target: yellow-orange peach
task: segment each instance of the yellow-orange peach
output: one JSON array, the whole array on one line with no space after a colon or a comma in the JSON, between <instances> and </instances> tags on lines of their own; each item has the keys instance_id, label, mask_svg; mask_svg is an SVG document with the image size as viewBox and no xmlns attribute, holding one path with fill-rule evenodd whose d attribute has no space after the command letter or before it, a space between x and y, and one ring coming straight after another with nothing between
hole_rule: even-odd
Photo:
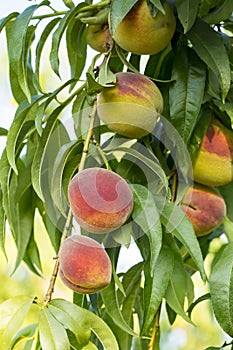
<instances>
[{"instance_id":1,"label":"yellow-orange peach","mask_svg":"<svg viewBox=\"0 0 233 350\"><path fill-rule=\"evenodd\" d=\"M152 16L149 10L146 0L139 0L133 7L120 23L113 35L114 40L119 46L125 50L139 55L146 54L152 55L158 53L166 47L170 41L175 31L176 21L171 7L167 2L163 3L165 14L159 11L157 12L156 16Z\"/></svg>"},{"instance_id":2,"label":"yellow-orange peach","mask_svg":"<svg viewBox=\"0 0 233 350\"><path fill-rule=\"evenodd\" d=\"M97 241L89 237L78 235L74 235L67 238L62 244L59 253L59 260L60 264L59 273L64 284L71 289L79 293L90 294L98 291L110 284L112 271L110 259L105 250Z\"/></svg>"},{"instance_id":3,"label":"yellow-orange peach","mask_svg":"<svg viewBox=\"0 0 233 350\"><path fill-rule=\"evenodd\" d=\"M139 138L153 131L158 119L158 114L162 112L163 106L163 98L159 89L150 79L145 76L136 73L126 72L116 73L116 84L112 87L105 87L97 97L97 109L99 117L103 122L107 124L109 128L124 136L131 138Z\"/></svg>"},{"instance_id":4,"label":"yellow-orange peach","mask_svg":"<svg viewBox=\"0 0 233 350\"><path fill-rule=\"evenodd\" d=\"M89 46L93 49L99 52L107 52L113 44L113 41L111 37L108 24L97 24L93 25L88 25L86 35L86 41Z\"/></svg>"},{"instance_id":5,"label":"yellow-orange peach","mask_svg":"<svg viewBox=\"0 0 233 350\"><path fill-rule=\"evenodd\" d=\"M125 180L120 176L112 171L106 169L93 167L86 169L80 172L73 177L69 184L68 191L68 196L72 212L76 220L80 226L89 232L94 233L108 233L118 228L124 224L131 214L133 207L133 197L131 189Z\"/></svg>"},{"instance_id":6,"label":"yellow-orange peach","mask_svg":"<svg viewBox=\"0 0 233 350\"><path fill-rule=\"evenodd\" d=\"M206 234L210 232L216 228L222 223L223 219L226 214L226 206L224 200L221 196L216 189L203 185L195 184L193 187L189 187L183 199L181 204L181 208L184 212L192 224L195 232L197 236L201 236Z\"/></svg>"},{"instance_id":7,"label":"yellow-orange peach","mask_svg":"<svg viewBox=\"0 0 233 350\"><path fill-rule=\"evenodd\" d=\"M210 124L207 129L206 133L199 148L198 153L193 165L194 180L199 183L210 186L220 186L228 183L233 180L233 131L227 128L219 122L216 118L212 118Z\"/></svg>"}]
</instances>

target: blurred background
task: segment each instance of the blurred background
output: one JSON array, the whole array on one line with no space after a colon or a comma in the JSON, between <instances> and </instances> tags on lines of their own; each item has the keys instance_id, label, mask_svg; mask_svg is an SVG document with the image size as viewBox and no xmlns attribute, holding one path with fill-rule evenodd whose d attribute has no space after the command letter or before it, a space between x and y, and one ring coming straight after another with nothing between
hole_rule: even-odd
<instances>
[{"instance_id":1,"label":"blurred background","mask_svg":"<svg viewBox=\"0 0 233 350\"><path fill-rule=\"evenodd\" d=\"M7 258L0 250L0 280L1 284L0 293L0 331L4 327L17 304L6 301L10 298L21 295L29 295L43 300L45 294L48 286L54 263L53 258L55 254L44 228L43 224L39 216L36 219L36 240L40 249L43 272L43 277L33 275L23 263L13 274L16 253L16 249L12 237L8 231L6 241L6 246ZM221 329L215 321L209 300L200 303L196 306L192 314L192 319L196 327L189 324L178 317L175 322L171 327L164 312L162 312L161 333L162 331L161 346L161 350L203 350L209 346L220 346L225 342L231 341ZM0 80L1 84L0 95L0 127L9 128L17 106L11 94L8 77L8 65L6 49L5 30L0 35ZM60 84L58 79L49 67L49 63L45 48L42 63L41 61L42 83L47 90L52 90ZM0 1L0 19L4 17L8 14L16 11L21 12L27 7L40 2L38 1L17 0L17 1ZM134 243L127 251L126 247L122 249L119 271L125 271L132 265L141 258ZM68 288L64 287L58 278L56 285L54 296L72 300L72 293ZM208 292L207 286L203 284L198 274L195 274L193 279L195 286L195 299ZM206 259L206 266L207 272L214 253L224 241L224 235L220 239L214 239L211 245L211 250ZM61 60L63 69L62 74L66 80L69 76L67 59L64 53L66 51L61 49ZM65 10L62 0L51 0L52 6L58 10ZM5 144L5 139L1 136L0 143L0 155ZM90 48L89 56L90 62L95 53ZM28 316L33 319L33 313ZM228 350L226 346L224 349Z\"/></svg>"}]
</instances>

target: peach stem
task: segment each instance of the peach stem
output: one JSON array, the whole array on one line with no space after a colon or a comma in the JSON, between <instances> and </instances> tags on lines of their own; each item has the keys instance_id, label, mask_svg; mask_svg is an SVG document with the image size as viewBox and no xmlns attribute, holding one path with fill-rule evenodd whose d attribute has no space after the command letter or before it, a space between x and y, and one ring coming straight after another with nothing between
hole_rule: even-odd
<instances>
[{"instance_id":1,"label":"peach stem","mask_svg":"<svg viewBox=\"0 0 233 350\"><path fill-rule=\"evenodd\" d=\"M94 122L96 114L96 100L95 102L92 111L90 115L90 121L87 136L84 143L83 151L81 159L79 165L79 171L82 171L84 168L87 155L89 147L89 144L93 135ZM52 295L54 291L54 288L59 269L59 260L57 255L54 259L56 259L56 261L54 267L53 272L50 279L49 286L44 299L44 307L46 307L52 299ZM60 243L60 247L64 240L67 238L70 227L72 220L73 215L72 214L71 209L69 209L69 210L64 228L61 238Z\"/></svg>"},{"instance_id":2,"label":"peach stem","mask_svg":"<svg viewBox=\"0 0 233 350\"><path fill-rule=\"evenodd\" d=\"M152 335L151 340L148 347L149 350L154 350L157 337L159 332L160 326L159 322L161 309L161 303L160 306L155 316L155 320L152 332Z\"/></svg>"}]
</instances>

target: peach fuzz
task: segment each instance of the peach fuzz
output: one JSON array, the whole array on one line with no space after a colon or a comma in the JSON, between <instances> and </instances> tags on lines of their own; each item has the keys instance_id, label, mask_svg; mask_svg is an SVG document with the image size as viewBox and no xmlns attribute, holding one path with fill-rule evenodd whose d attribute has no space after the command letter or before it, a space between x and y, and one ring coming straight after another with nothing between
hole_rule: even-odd
<instances>
[{"instance_id":1,"label":"peach fuzz","mask_svg":"<svg viewBox=\"0 0 233 350\"><path fill-rule=\"evenodd\" d=\"M202 141L196 158L193 165L194 176L194 180L199 183L210 186L219 186L227 184L233 180L233 131L228 129L215 118L212 118L205 135Z\"/></svg>"},{"instance_id":2,"label":"peach fuzz","mask_svg":"<svg viewBox=\"0 0 233 350\"><path fill-rule=\"evenodd\" d=\"M209 187L197 184L196 183L193 187L189 187L183 199L181 204L181 208L192 224L195 232L197 236L201 236L207 234L216 228L222 223L223 219L226 214L226 206L224 200L221 196L216 189Z\"/></svg>"},{"instance_id":3,"label":"peach fuzz","mask_svg":"<svg viewBox=\"0 0 233 350\"><path fill-rule=\"evenodd\" d=\"M99 118L112 130L124 136L131 138L139 138L152 132L158 120L158 115L163 111L163 98L159 89L148 77L136 73L126 72L121 72L116 74L116 82L115 86L109 87L104 87L100 94L97 97L97 110Z\"/></svg>"},{"instance_id":4,"label":"peach fuzz","mask_svg":"<svg viewBox=\"0 0 233 350\"><path fill-rule=\"evenodd\" d=\"M68 196L72 212L76 220L80 226L89 232L94 233L108 233L122 226L128 220L133 208L133 194L127 182L120 176L112 171L106 169L93 167L86 169L76 174L69 183L68 192Z\"/></svg>"},{"instance_id":5,"label":"peach fuzz","mask_svg":"<svg viewBox=\"0 0 233 350\"><path fill-rule=\"evenodd\" d=\"M109 284L111 280L112 268L110 259L105 250L97 241L89 237L78 235L74 235L67 238L62 244L59 253L59 259L60 265L59 272L61 279L66 286L79 293L89 294L101 290Z\"/></svg>"}]
</instances>

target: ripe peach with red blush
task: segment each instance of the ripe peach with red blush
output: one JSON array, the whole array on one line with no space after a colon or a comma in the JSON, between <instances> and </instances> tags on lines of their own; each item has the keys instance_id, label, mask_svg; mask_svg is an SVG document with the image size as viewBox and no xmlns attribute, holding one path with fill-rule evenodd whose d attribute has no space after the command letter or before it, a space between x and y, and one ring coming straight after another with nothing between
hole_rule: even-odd
<instances>
[{"instance_id":1,"label":"ripe peach with red blush","mask_svg":"<svg viewBox=\"0 0 233 350\"><path fill-rule=\"evenodd\" d=\"M62 244L59 253L59 260L60 264L59 273L62 280L65 285L74 291L86 294L94 293L104 288L110 283L111 279L112 270L110 258L101 244L89 237L78 235L74 235L67 238Z\"/></svg>"},{"instance_id":2,"label":"ripe peach with red blush","mask_svg":"<svg viewBox=\"0 0 233 350\"><path fill-rule=\"evenodd\" d=\"M233 180L233 131L227 128L215 118L212 118L205 135L202 141L193 165L194 179L197 182L209 186L220 186L229 183Z\"/></svg>"},{"instance_id":3,"label":"ripe peach with red blush","mask_svg":"<svg viewBox=\"0 0 233 350\"><path fill-rule=\"evenodd\" d=\"M197 236L201 236L207 234L216 228L222 223L223 219L226 214L226 205L224 200L217 190L213 188L206 186L195 184L193 187L189 187L183 199L181 204L181 208L184 212L192 224L195 232Z\"/></svg>"},{"instance_id":4,"label":"ripe peach with red blush","mask_svg":"<svg viewBox=\"0 0 233 350\"><path fill-rule=\"evenodd\" d=\"M108 233L122 226L128 220L133 208L133 194L127 182L120 176L112 171L106 169L94 167L83 170L76 174L69 183L68 192L68 196L72 212L76 220L80 226L89 232L94 233Z\"/></svg>"}]
</instances>

